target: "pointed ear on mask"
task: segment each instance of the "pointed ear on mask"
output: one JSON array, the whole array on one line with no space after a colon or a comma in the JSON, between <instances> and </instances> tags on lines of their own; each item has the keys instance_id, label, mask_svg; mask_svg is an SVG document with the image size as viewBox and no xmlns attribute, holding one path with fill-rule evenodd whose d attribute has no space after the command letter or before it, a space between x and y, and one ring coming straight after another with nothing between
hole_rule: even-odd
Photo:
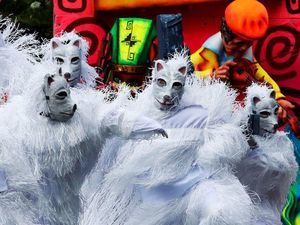
<instances>
[{"instance_id":1,"label":"pointed ear on mask","mask_svg":"<svg viewBox=\"0 0 300 225\"><path fill-rule=\"evenodd\" d=\"M274 90L271 90L270 94L270 98L271 98L275 99L276 93Z\"/></svg>"},{"instance_id":2,"label":"pointed ear on mask","mask_svg":"<svg viewBox=\"0 0 300 225\"><path fill-rule=\"evenodd\" d=\"M57 39L57 38L53 38L55 39L52 39L51 44L52 49L54 49L58 48L61 44L60 40Z\"/></svg>"},{"instance_id":3,"label":"pointed ear on mask","mask_svg":"<svg viewBox=\"0 0 300 225\"><path fill-rule=\"evenodd\" d=\"M252 105L256 106L257 103L261 101L261 99L259 97L255 96L253 97L252 98Z\"/></svg>"},{"instance_id":4,"label":"pointed ear on mask","mask_svg":"<svg viewBox=\"0 0 300 225\"><path fill-rule=\"evenodd\" d=\"M53 81L54 83L54 77L53 79L54 75L48 74L46 74L44 78L44 85L45 87L49 87L50 86Z\"/></svg>"},{"instance_id":5,"label":"pointed ear on mask","mask_svg":"<svg viewBox=\"0 0 300 225\"><path fill-rule=\"evenodd\" d=\"M73 46L75 46L79 48L81 47L81 41L82 40L78 39L73 42Z\"/></svg>"},{"instance_id":6,"label":"pointed ear on mask","mask_svg":"<svg viewBox=\"0 0 300 225\"><path fill-rule=\"evenodd\" d=\"M165 62L162 60L156 60L155 63L155 73L156 73L164 69L166 66Z\"/></svg>"},{"instance_id":7,"label":"pointed ear on mask","mask_svg":"<svg viewBox=\"0 0 300 225\"><path fill-rule=\"evenodd\" d=\"M183 66L178 69L178 70L182 75L186 76L187 72L187 67L185 66Z\"/></svg>"}]
</instances>

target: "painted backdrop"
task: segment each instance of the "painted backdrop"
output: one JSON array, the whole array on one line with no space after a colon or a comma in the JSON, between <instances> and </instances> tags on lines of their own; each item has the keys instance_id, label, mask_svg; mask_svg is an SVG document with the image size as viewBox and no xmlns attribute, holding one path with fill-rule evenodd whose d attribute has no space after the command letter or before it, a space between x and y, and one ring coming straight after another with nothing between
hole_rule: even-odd
<instances>
[{"instance_id":1,"label":"painted backdrop","mask_svg":"<svg viewBox=\"0 0 300 225\"><path fill-rule=\"evenodd\" d=\"M190 48L192 52L199 48L206 38L218 31L220 23L220 19L224 12L225 7L231 1L221 0L173 0L172 2L165 0L156 0L152 1L138 0L117 1L103 0L54 0L54 33L58 33L64 30L69 31L74 29L79 32L89 41L91 47L89 60L90 64L97 65L101 46L101 42L104 37L106 32L110 29L116 17L142 17L155 19L157 14L168 13L183 13L183 27L185 42ZM269 11L270 17L270 27L266 36L255 45L255 55L257 59L262 65L279 84L284 94L292 101L300 105L300 60L299 56L300 40L300 0L266 0L262 1Z\"/></svg>"}]
</instances>

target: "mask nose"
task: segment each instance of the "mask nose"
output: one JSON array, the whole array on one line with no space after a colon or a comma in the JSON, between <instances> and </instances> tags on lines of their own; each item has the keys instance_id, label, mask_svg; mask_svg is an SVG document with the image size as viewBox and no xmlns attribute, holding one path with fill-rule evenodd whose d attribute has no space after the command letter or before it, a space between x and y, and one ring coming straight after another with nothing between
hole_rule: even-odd
<instances>
[{"instance_id":1,"label":"mask nose","mask_svg":"<svg viewBox=\"0 0 300 225\"><path fill-rule=\"evenodd\" d=\"M73 111L74 113L77 109L77 107L76 103L73 107Z\"/></svg>"},{"instance_id":2,"label":"mask nose","mask_svg":"<svg viewBox=\"0 0 300 225\"><path fill-rule=\"evenodd\" d=\"M170 102L172 98L168 95L165 95L163 98L165 102Z\"/></svg>"},{"instance_id":3,"label":"mask nose","mask_svg":"<svg viewBox=\"0 0 300 225\"><path fill-rule=\"evenodd\" d=\"M70 73L66 73L65 72L64 77L67 81L71 78L71 74Z\"/></svg>"}]
</instances>

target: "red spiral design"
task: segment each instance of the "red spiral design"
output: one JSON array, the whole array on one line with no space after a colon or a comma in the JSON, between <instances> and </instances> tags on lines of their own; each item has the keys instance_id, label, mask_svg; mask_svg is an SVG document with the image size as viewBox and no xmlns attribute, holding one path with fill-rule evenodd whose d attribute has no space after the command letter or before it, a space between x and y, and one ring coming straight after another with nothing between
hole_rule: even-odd
<instances>
[{"instance_id":1,"label":"red spiral design","mask_svg":"<svg viewBox=\"0 0 300 225\"><path fill-rule=\"evenodd\" d=\"M106 34L109 29L108 28L105 24L98 21L96 22L94 18L80 18L76 20L75 20L69 24L63 29L68 32L69 32L74 30L80 34L82 36L88 41L90 46L89 53L89 63L93 65L97 64L102 41Z\"/></svg>"},{"instance_id":2,"label":"red spiral design","mask_svg":"<svg viewBox=\"0 0 300 225\"><path fill-rule=\"evenodd\" d=\"M271 75L277 80L283 80L291 78L296 76L297 72L294 66L298 58L300 46L299 31L291 27L287 26L274 26L269 29L267 33L257 44L255 50L255 54L256 58Z\"/></svg>"}]
</instances>

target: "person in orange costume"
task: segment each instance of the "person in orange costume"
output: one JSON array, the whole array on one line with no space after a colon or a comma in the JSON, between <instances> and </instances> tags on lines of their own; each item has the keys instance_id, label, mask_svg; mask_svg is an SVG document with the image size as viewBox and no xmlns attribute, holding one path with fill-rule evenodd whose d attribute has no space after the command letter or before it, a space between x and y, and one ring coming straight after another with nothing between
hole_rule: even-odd
<instances>
[{"instance_id":1,"label":"person in orange costume","mask_svg":"<svg viewBox=\"0 0 300 225\"><path fill-rule=\"evenodd\" d=\"M230 81L231 71L237 64L236 60L242 58L249 60L251 62L255 62L252 50L252 45L254 41L264 36L269 24L268 12L263 4L255 0L235 0L228 5L225 10L225 15L222 20L221 31L207 39L201 48L191 55L191 60L195 68L195 74L202 77L211 76L224 81ZM279 115L282 119L287 117L286 110L295 108L293 107L295 106L285 99L285 97L281 92L279 87L276 83L258 63L255 63L255 70L254 77L251 79L268 83L272 86L276 93L276 98L280 106Z\"/></svg>"}]
</instances>

